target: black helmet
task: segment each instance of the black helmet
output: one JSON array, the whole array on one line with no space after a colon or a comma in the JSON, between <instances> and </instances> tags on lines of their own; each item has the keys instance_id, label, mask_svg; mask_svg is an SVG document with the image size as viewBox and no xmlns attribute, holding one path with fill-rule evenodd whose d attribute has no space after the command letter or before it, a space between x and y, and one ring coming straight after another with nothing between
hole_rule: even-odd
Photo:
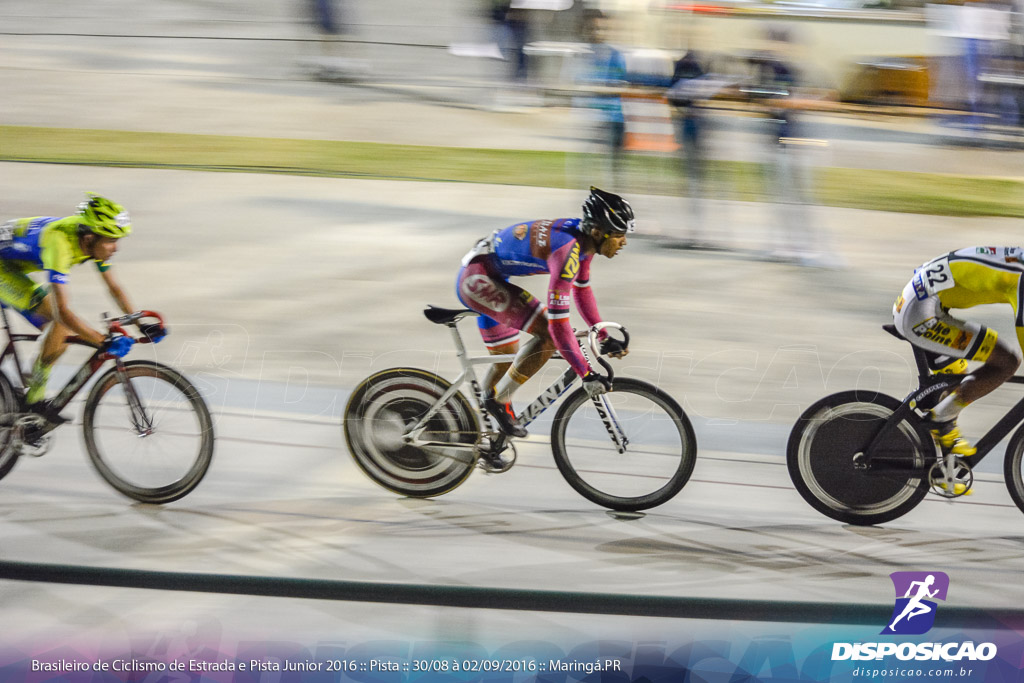
<instances>
[{"instance_id":1,"label":"black helmet","mask_svg":"<svg viewBox=\"0 0 1024 683\"><path fill-rule=\"evenodd\" d=\"M589 230L595 227L607 232L623 234L634 231L634 214L629 202L617 195L591 186L589 195L582 205L583 229Z\"/></svg>"}]
</instances>

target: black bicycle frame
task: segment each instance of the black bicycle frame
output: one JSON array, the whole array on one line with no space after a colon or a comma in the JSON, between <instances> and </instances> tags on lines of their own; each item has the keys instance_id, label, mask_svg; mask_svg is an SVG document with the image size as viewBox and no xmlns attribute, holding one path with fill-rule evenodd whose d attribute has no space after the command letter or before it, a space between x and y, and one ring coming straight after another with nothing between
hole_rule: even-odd
<instances>
[{"instance_id":1,"label":"black bicycle frame","mask_svg":"<svg viewBox=\"0 0 1024 683\"><path fill-rule=\"evenodd\" d=\"M51 406L58 412L67 406L74 397L89 380L111 357L101 350L97 348L94 353L71 379L66 384L51 402ZM38 334L12 333L10 327L5 306L0 308L0 317L2 317L4 329L8 337L8 342L0 354L0 366L10 356L13 360L16 371L17 380L22 389L18 394L19 403L24 407L24 392L26 388L22 373L22 367L16 346L16 342L23 341L35 341L42 335ZM65 340L69 343L93 347L76 336L70 336Z\"/></svg>"},{"instance_id":2,"label":"black bicycle frame","mask_svg":"<svg viewBox=\"0 0 1024 683\"><path fill-rule=\"evenodd\" d=\"M932 374L931 370L934 364L936 356L912 345L918 372L918 388L911 392L870 442L857 464L865 469L911 471L924 469L920 467L908 467L904 465L896 465L877 455L878 448L903 420L913 415L917 420L926 417L917 407L933 395L956 388L964 379L965 375ZM1024 419L1024 398L1022 398L982 437L974 444L978 452L969 458L973 468ZM1024 384L1024 376L1012 376L1006 383ZM888 325L884 328L895 336L900 336Z\"/></svg>"}]
</instances>

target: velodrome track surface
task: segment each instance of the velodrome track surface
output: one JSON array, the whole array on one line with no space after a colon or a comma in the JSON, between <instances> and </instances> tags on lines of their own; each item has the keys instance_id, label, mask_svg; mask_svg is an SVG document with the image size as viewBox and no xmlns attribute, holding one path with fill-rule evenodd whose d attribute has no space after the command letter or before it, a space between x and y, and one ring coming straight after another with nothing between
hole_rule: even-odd
<instances>
[{"instance_id":1,"label":"velodrome track surface","mask_svg":"<svg viewBox=\"0 0 1024 683\"><path fill-rule=\"evenodd\" d=\"M434 501L403 500L371 484L352 463L341 440L339 416L349 389L372 369L411 364L453 375L448 337L419 315L423 304L455 305L451 288L458 259L478 235L522 217L572 213L577 192L518 188L9 164L0 164L0 182L10 192L4 206L15 216L75 205L79 189L102 189L130 206L137 229L117 256L117 270L138 304L165 313L173 334L158 347L138 351L180 367L205 391L216 416L218 443L208 478L188 498L161 508L134 504L114 493L89 468L76 426L60 430L51 454L22 462L0 484L0 543L4 560L167 571L699 597L891 604L890 571L939 566L952 577L958 606L998 607L1020 604L1021 516L1001 484L999 453L986 462L975 495L952 504L930 498L907 517L877 529L842 527L808 508L791 486L782 459L787 430L799 411L828 392L872 384L899 396L910 386L909 353L878 328L910 265L930 255L926 245L962 242L968 223L951 219L839 211L822 212L848 267L829 271L767 263L736 253L693 254L661 249L648 239L636 239L620 258L595 264L594 283L604 316L627 323L636 341L620 372L649 378L681 400L697 426L700 456L691 482L674 501L637 518L615 517L579 497L562 481L551 460L546 435L539 431L523 446L520 464L504 475L475 474L460 489ZM238 639L282 632L304 636L511 637L530 627L549 636L629 630L640 637L659 622L535 613L528 620L503 613L0 582L0 600L25 641L79 642L105 634L212 629ZM74 272L74 306L91 319L109 309L95 274L83 267ZM972 410L967 429L987 427L1015 398L1010 388ZM992 243L1012 243L1014 221L970 221ZM638 208L655 224L671 220L671 199L637 197ZM979 313L1003 329L1009 321L996 310ZM756 207L735 207L751 213L749 235L757 240Z\"/></svg>"}]
</instances>

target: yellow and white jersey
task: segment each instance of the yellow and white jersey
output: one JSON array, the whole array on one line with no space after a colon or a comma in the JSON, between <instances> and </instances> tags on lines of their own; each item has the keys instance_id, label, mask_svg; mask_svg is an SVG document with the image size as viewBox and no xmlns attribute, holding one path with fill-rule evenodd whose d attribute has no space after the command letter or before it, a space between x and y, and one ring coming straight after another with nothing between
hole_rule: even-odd
<instances>
[{"instance_id":1,"label":"yellow and white jersey","mask_svg":"<svg viewBox=\"0 0 1024 683\"><path fill-rule=\"evenodd\" d=\"M932 260L918 268L912 281L916 298L923 299L929 296L937 296L945 308L967 308L982 304L1009 303L1018 315L1021 296L1021 276L1024 272L1024 250L1019 247L971 247L952 252Z\"/></svg>"},{"instance_id":2,"label":"yellow and white jersey","mask_svg":"<svg viewBox=\"0 0 1024 683\"><path fill-rule=\"evenodd\" d=\"M948 314L948 309L968 308L983 304L1007 303L1012 307L1019 342L1024 340L1024 311L1021 307L1024 269L1024 249L1017 247L969 247L945 254L920 266L893 306L894 321L903 335L914 343L933 352L969 359L985 360L995 345L997 333L979 324L961 321Z\"/></svg>"}]
</instances>

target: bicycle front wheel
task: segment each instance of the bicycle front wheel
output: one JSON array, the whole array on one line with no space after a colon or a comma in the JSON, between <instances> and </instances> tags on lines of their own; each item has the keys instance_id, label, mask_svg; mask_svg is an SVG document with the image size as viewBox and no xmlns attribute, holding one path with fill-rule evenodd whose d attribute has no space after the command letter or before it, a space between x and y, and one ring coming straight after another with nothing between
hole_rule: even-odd
<instances>
[{"instance_id":1,"label":"bicycle front wheel","mask_svg":"<svg viewBox=\"0 0 1024 683\"><path fill-rule=\"evenodd\" d=\"M1020 427L1014 434L1007 448L1004 463L1004 481L1014 502L1023 513L1024 511L1024 427Z\"/></svg>"},{"instance_id":2,"label":"bicycle front wheel","mask_svg":"<svg viewBox=\"0 0 1024 683\"><path fill-rule=\"evenodd\" d=\"M613 390L593 400L580 388L567 398L555 416L552 432L552 446L555 462L566 481L581 495L594 503L618 511L639 511L663 504L676 495L690 479L696 460L696 439L691 424L678 404L660 389L643 381L616 377Z\"/></svg>"},{"instance_id":3,"label":"bicycle front wheel","mask_svg":"<svg viewBox=\"0 0 1024 683\"><path fill-rule=\"evenodd\" d=\"M199 484L211 464L215 437L210 415L204 400L192 384L178 372L166 366L148 361L133 361L124 364L123 374L112 368L99 378L87 398L83 416L83 433L88 454L99 475L119 492L138 501L148 503L166 503L182 498Z\"/></svg>"}]
</instances>

